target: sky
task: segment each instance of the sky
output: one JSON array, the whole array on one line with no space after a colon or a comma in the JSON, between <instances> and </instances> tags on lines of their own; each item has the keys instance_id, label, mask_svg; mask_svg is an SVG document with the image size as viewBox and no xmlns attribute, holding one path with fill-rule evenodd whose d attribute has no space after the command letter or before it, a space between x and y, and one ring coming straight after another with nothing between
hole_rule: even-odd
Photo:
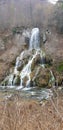
<instances>
[{"instance_id":1,"label":"sky","mask_svg":"<svg viewBox=\"0 0 63 130\"><path fill-rule=\"evenodd\" d=\"M55 3L59 0L47 0L53 4L57 4Z\"/></svg>"}]
</instances>

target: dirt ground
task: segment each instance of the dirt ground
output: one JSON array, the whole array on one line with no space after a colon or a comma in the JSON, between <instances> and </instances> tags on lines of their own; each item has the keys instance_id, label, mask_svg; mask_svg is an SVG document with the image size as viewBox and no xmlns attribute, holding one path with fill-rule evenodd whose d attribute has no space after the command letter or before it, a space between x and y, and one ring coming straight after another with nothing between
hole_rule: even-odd
<instances>
[{"instance_id":1,"label":"dirt ground","mask_svg":"<svg viewBox=\"0 0 63 130\"><path fill-rule=\"evenodd\" d=\"M23 99L17 95L16 95L9 99L5 100L0 100L0 130L63 130L63 93L59 93L61 94L56 94L58 95L54 98L51 98L49 101L39 102L35 100L31 100L31 99L29 100Z\"/></svg>"}]
</instances>

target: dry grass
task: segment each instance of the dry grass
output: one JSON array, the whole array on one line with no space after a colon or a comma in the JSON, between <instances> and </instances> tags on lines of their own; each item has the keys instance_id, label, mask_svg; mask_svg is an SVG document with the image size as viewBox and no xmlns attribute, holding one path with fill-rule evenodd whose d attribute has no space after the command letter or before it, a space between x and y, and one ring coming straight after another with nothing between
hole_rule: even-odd
<instances>
[{"instance_id":1,"label":"dry grass","mask_svg":"<svg viewBox=\"0 0 63 130\"><path fill-rule=\"evenodd\" d=\"M0 130L63 130L63 122L62 118L63 114L63 97L58 95L59 96L55 99L53 99L45 103L47 104L43 105L40 105L40 103L36 101L32 100L26 100L19 98L21 97L15 96L9 99L4 101L0 101Z\"/></svg>"}]
</instances>

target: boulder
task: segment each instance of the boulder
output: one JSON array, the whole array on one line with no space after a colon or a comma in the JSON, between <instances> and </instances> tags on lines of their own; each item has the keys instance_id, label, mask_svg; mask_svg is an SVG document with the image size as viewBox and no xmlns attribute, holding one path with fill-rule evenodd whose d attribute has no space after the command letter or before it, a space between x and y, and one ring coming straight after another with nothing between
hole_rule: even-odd
<instances>
[{"instance_id":1,"label":"boulder","mask_svg":"<svg viewBox=\"0 0 63 130\"><path fill-rule=\"evenodd\" d=\"M37 75L36 76L34 81L36 86L41 87L48 87L49 82L51 75L49 70L45 69L43 69L42 66L39 70Z\"/></svg>"},{"instance_id":2,"label":"boulder","mask_svg":"<svg viewBox=\"0 0 63 130\"><path fill-rule=\"evenodd\" d=\"M21 56L17 57L16 61L16 65L17 71L21 71L23 69L24 65L26 65L28 62L30 55L30 53L26 51L24 53L24 51L19 55Z\"/></svg>"}]
</instances>

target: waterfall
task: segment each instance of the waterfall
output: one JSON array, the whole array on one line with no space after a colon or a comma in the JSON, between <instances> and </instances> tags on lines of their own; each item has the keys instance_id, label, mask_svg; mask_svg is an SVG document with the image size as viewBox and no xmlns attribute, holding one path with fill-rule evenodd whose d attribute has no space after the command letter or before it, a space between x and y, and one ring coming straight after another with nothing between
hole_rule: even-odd
<instances>
[{"instance_id":1,"label":"waterfall","mask_svg":"<svg viewBox=\"0 0 63 130\"><path fill-rule=\"evenodd\" d=\"M21 72L20 74L21 78L21 86L23 86L23 80L26 76L28 79L26 85L27 87L30 83L30 77L31 69L31 65L34 59L37 55L38 54L40 54L41 56L41 54L40 50L36 50L36 51L31 60L30 59L27 65L25 65L25 66Z\"/></svg>"},{"instance_id":2,"label":"waterfall","mask_svg":"<svg viewBox=\"0 0 63 130\"><path fill-rule=\"evenodd\" d=\"M40 48L40 37L39 28L33 28L31 34L30 43L29 48L32 49L36 49Z\"/></svg>"},{"instance_id":3,"label":"waterfall","mask_svg":"<svg viewBox=\"0 0 63 130\"><path fill-rule=\"evenodd\" d=\"M43 88L41 89L36 88L35 85L36 85L35 80L40 71L42 71L42 68L45 69L45 56L46 58L45 51L44 53L40 47L40 37L39 28L34 28L33 30L32 28L31 34L29 46L29 49L27 50L25 50L22 52L21 53L16 59L16 62L13 73L8 76L2 83L2 85L9 87L7 88L12 88L20 91L20 88L23 93L21 94L25 94L23 96L26 94L26 98L27 97L31 96L30 97L34 96L34 98L36 97L38 99L48 98L49 97L51 92L47 91L49 90L45 91L45 88L43 91ZM50 71L51 77L50 81L49 79L49 84L54 83L54 76L52 72L53 71ZM41 82L41 77L40 80ZM26 91L26 93L25 92L23 91Z\"/></svg>"},{"instance_id":4,"label":"waterfall","mask_svg":"<svg viewBox=\"0 0 63 130\"><path fill-rule=\"evenodd\" d=\"M36 49L36 52L33 56L31 60L29 60L28 64L24 67L20 74L21 80L21 86L23 86L23 80L26 76L28 79L26 85L27 87L30 83L30 77L31 69L31 65L33 61L34 57L35 58L39 51L38 52L38 48L40 51L39 47L40 49L40 41L39 28L33 28L31 34L30 42L29 49L32 49L30 50L35 49Z\"/></svg>"},{"instance_id":5,"label":"waterfall","mask_svg":"<svg viewBox=\"0 0 63 130\"><path fill-rule=\"evenodd\" d=\"M16 62L13 74L11 75L10 76L8 83L8 85L15 85L15 80L20 77L20 88L24 88L22 87L27 86L25 87L30 86L30 81L31 81L30 77L31 71L31 67L33 60L37 57L35 56L40 55L41 61L43 58L44 56L45 58L45 54L40 48L40 41L39 28L33 28L31 32L30 43L29 48L30 49L26 51L26 50L21 53L19 57L16 58ZM23 62L23 58L26 54L30 53L29 54L31 53L30 59L28 59L28 63L27 63L24 65L23 66L22 70L19 70L16 68L20 67L20 66ZM44 68L44 63L42 60L41 66ZM26 79L26 85L23 85L24 81L25 77ZM33 48L34 50L34 55L33 52Z\"/></svg>"}]
</instances>

